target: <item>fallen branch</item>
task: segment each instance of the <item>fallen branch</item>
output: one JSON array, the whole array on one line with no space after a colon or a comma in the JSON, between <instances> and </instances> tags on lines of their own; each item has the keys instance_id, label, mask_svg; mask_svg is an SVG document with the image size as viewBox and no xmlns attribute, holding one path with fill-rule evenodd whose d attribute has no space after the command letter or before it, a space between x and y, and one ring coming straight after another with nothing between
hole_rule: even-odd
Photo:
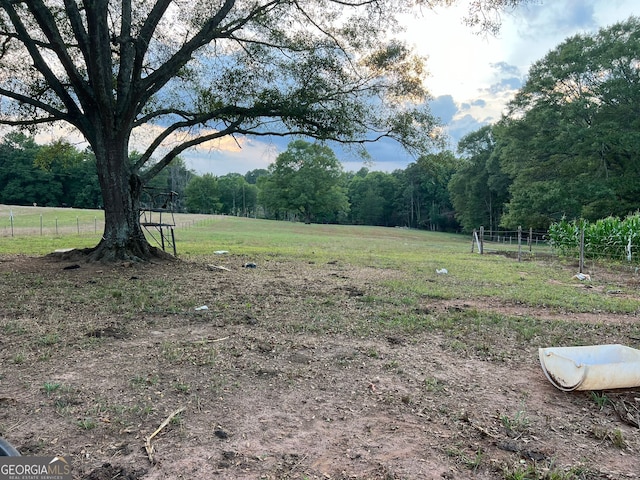
<instances>
[{"instance_id":1,"label":"fallen branch","mask_svg":"<svg viewBox=\"0 0 640 480\"><path fill-rule=\"evenodd\" d=\"M228 272L232 271L232 270L226 267L217 265L207 265L207 267L209 270L213 270L230 271Z\"/></svg>"},{"instance_id":2,"label":"fallen branch","mask_svg":"<svg viewBox=\"0 0 640 480\"><path fill-rule=\"evenodd\" d=\"M212 338L203 339L192 341L191 340L182 342L182 345L188 346L191 345L202 345L211 343L215 343L224 341L230 338L230 336L226 336L226 337L211 339Z\"/></svg>"},{"instance_id":3,"label":"fallen branch","mask_svg":"<svg viewBox=\"0 0 640 480\"><path fill-rule=\"evenodd\" d=\"M210 343L214 343L224 341L230 338L228 335L227 337L225 337L214 339L207 339L207 342Z\"/></svg>"},{"instance_id":4,"label":"fallen branch","mask_svg":"<svg viewBox=\"0 0 640 480\"><path fill-rule=\"evenodd\" d=\"M636 428L640 428L640 409L622 399L619 402L613 401L612 404L615 410L619 417L623 422Z\"/></svg>"},{"instance_id":5,"label":"fallen branch","mask_svg":"<svg viewBox=\"0 0 640 480\"><path fill-rule=\"evenodd\" d=\"M170 414L160 425L152 434L145 438L145 449L147 453L150 463L154 464L153 455L153 447L151 444L151 440L161 431L167 426L174 417L185 410L185 407L181 407Z\"/></svg>"},{"instance_id":6,"label":"fallen branch","mask_svg":"<svg viewBox=\"0 0 640 480\"><path fill-rule=\"evenodd\" d=\"M496 440L498 439L498 437L490 432L485 428L469 420L469 424L484 435Z\"/></svg>"}]
</instances>

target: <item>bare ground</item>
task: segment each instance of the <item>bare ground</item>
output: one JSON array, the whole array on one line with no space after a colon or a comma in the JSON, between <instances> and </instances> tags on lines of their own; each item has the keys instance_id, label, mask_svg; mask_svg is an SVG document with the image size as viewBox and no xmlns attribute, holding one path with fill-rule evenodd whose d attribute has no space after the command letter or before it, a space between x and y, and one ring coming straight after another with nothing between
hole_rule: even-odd
<instances>
[{"instance_id":1,"label":"bare ground","mask_svg":"<svg viewBox=\"0 0 640 480\"><path fill-rule=\"evenodd\" d=\"M229 271L187 261L152 266L120 265L108 267L21 256L0 258L0 433L26 455L68 454L73 460L75 479L117 479L463 479L542 478L627 479L640 477L640 431L633 421L640 405L640 390L562 393L545 379L536 352L542 340L467 328L459 332L428 326L394 325L394 320L407 313L418 319L441 319L471 311L492 312L515 318L538 318L542 322L571 321L604 343L618 342L638 346L636 315L587 314L573 315L518 305L502 305L475 298L444 302L424 297L418 305L392 301L379 280L399 276L399 272L338 264L306 264L274 259L258 262L257 268L242 267L249 260L230 256L215 260ZM173 412L184 407L150 442L152 454L145 450L145 441Z\"/></svg>"}]
</instances>

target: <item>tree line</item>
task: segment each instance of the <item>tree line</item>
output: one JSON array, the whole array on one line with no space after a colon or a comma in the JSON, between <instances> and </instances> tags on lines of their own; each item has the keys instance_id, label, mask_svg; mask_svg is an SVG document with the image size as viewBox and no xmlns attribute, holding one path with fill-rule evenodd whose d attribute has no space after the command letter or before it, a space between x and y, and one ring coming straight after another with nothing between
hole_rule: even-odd
<instances>
[{"instance_id":1,"label":"tree line","mask_svg":"<svg viewBox=\"0 0 640 480\"><path fill-rule=\"evenodd\" d=\"M594 34L581 34L568 38L530 68L527 81L511 102L504 117L494 125L484 127L466 136L459 144L459 153L463 161L451 180L449 188L458 221L467 230L479 225L494 229L500 227L512 229L521 224L541 230L565 219L584 219L590 221L608 217L624 217L640 209L640 48L640 20L635 16L626 21L615 24Z\"/></svg>"},{"instance_id":2,"label":"tree line","mask_svg":"<svg viewBox=\"0 0 640 480\"><path fill-rule=\"evenodd\" d=\"M437 230L452 230L457 227L446 187L455 169L456 159L450 151L421 157L405 169L388 173L361 168L358 172L346 172L334 152L325 145L296 139L267 169L255 169L244 174L234 173L218 176L207 174L199 175L187 168L184 160L178 157L148 184L149 195L142 195L142 207L159 208L166 197L161 193L175 192L172 208L177 212L219 214L311 222L413 227ZM81 208L103 208L94 156L90 149L80 150L63 140L40 146L33 138L21 133L13 132L4 136L0 144L0 203L21 205L62 206ZM133 152L130 161L135 164L138 154Z\"/></svg>"}]
</instances>

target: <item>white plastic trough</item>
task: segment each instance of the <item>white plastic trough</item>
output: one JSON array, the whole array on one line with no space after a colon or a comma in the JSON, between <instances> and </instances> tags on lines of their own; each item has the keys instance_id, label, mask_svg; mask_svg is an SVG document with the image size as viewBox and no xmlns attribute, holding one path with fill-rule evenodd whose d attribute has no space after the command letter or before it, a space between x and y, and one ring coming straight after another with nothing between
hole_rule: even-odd
<instances>
[{"instance_id":1,"label":"white plastic trough","mask_svg":"<svg viewBox=\"0 0 640 480\"><path fill-rule=\"evenodd\" d=\"M599 390L636 387L640 386L640 350L617 344L588 346L539 348L539 354L540 362L545 375L554 386L563 391L584 390Z\"/></svg>"}]
</instances>

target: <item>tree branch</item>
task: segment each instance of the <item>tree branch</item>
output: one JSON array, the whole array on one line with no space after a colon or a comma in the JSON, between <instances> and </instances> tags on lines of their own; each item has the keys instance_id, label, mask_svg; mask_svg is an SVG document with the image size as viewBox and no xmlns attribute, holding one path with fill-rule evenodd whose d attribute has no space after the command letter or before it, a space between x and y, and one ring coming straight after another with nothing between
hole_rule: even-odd
<instances>
[{"instance_id":1,"label":"tree branch","mask_svg":"<svg viewBox=\"0 0 640 480\"><path fill-rule=\"evenodd\" d=\"M84 27L81 14L76 1L72 0L64 0L65 8L68 17L76 39L78 42L78 46L86 59L89 55L89 45L87 33Z\"/></svg>"},{"instance_id":2,"label":"tree branch","mask_svg":"<svg viewBox=\"0 0 640 480\"><path fill-rule=\"evenodd\" d=\"M113 40L119 42L120 48L120 55L119 68L117 80L117 91L116 95L117 107L117 115L123 118L134 117L135 104L131 101L133 92L133 74L135 62L136 49L131 36L132 11L131 0L122 0L122 12L120 32L120 38Z\"/></svg>"},{"instance_id":3,"label":"tree branch","mask_svg":"<svg viewBox=\"0 0 640 480\"><path fill-rule=\"evenodd\" d=\"M52 106L36 99L10 90L5 89L0 87L0 96L4 96L15 100L22 104L29 105L37 109L42 110L50 114L54 119L66 121L72 123L68 115ZM36 121L39 123L45 123L40 119L25 119L23 120L11 120L11 122L21 122L21 124L28 124L29 121Z\"/></svg>"},{"instance_id":4,"label":"tree branch","mask_svg":"<svg viewBox=\"0 0 640 480\"><path fill-rule=\"evenodd\" d=\"M40 0L34 0L27 3L29 9L40 28L50 44L50 48L56 55L64 69L76 94L85 108L90 104L91 95L89 87L80 75L75 66L69 54L68 47L65 43L57 27L55 20L48 7ZM64 103L70 111L72 110L66 102ZM70 98L74 106L77 106ZM81 41L82 37L77 40ZM64 97L60 98L64 101Z\"/></svg>"},{"instance_id":5,"label":"tree branch","mask_svg":"<svg viewBox=\"0 0 640 480\"><path fill-rule=\"evenodd\" d=\"M135 58L132 73L132 79L141 79L144 61L146 55L154 33L160 21L163 17L166 11L171 4L173 0L157 0L146 19L135 42Z\"/></svg>"},{"instance_id":6,"label":"tree branch","mask_svg":"<svg viewBox=\"0 0 640 480\"><path fill-rule=\"evenodd\" d=\"M192 38L188 41L167 61L150 75L140 82L140 90L144 92L138 101L141 105L146 103L148 99L163 87L191 58L194 52L215 39L230 38L233 33L246 25L252 20L266 14L273 8L283 2L283 0L273 0L263 5L250 10L246 17L232 21L222 29L220 27L223 21L227 18L235 4L237 0L225 0L222 6L202 27Z\"/></svg>"},{"instance_id":7,"label":"tree branch","mask_svg":"<svg viewBox=\"0 0 640 480\"><path fill-rule=\"evenodd\" d=\"M237 126L242 122L239 120L230 124L224 129L210 134L197 137L190 141L184 142L176 146L169 152L157 163L143 175L141 177L143 184L146 183L153 178L173 160L177 156L184 151L190 148L212 140L231 135L237 131ZM138 169L143 165L137 166L141 163L139 161L134 168Z\"/></svg>"},{"instance_id":8,"label":"tree branch","mask_svg":"<svg viewBox=\"0 0 640 480\"><path fill-rule=\"evenodd\" d=\"M85 3L85 14L89 41L92 46L92 54L85 59L89 81L93 89L93 95L96 100L94 104L97 108L102 124L99 128L108 129L115 128L113 114L113 73L111 51L111 38L108 25L107 16L109 4L109 0L94 0Z\"/></svg>"},{"instance_id":9,"label":"tree branch","mask_svg":"<svg viewBox=\"0 0 640 480\"><path fill-rule=\"evenodd\" d=\"M0 5L7 13L11 22L16 30L16 34L27 50L34 62L34 67L43 75L45 80L50 86L63 103L69 112L69 116L60 117L61 119L67 121L82 130L81 112L73 99L66 90L43 58L36 43L29 34L20 16L14 7L13 3L9 0L0 0ZM22 102L33 105L37 100L31 98L32 102L24 102L28 97L16 94L10 97Z\"/></svg>"}]
</instances>

